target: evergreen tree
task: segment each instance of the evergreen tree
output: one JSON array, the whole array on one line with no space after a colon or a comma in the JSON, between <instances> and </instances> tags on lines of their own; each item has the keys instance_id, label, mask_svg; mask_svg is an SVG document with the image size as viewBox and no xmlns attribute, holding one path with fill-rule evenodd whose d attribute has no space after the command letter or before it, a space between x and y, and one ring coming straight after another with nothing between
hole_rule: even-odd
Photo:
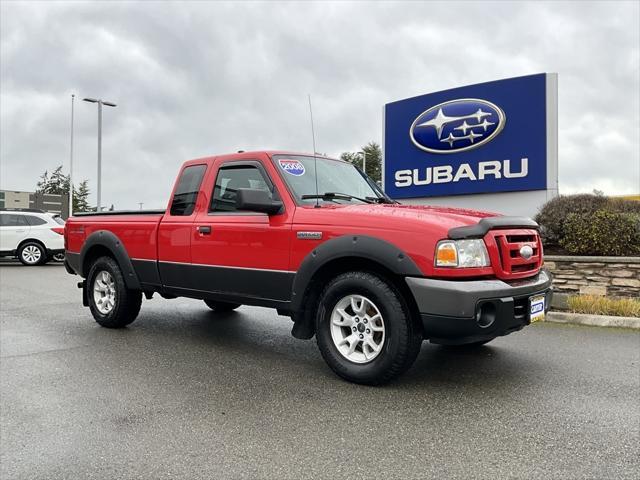
<instances>
[{"instance_id":1,"label":"evergreen tree","mask_svg":"<svg viewBox=\"0 0 640 480\"><path fill-rule=\"evenodd\" d=\"M70 180L69 176L62 173L62 165L59 165L50 175L47 170L41 175L36 187L36 192L40 193L53 194L68 195L69 192ZM88 185L88 180L85 179L74 187L73 202L73 212L85 212L90 210L88 199L90 192Z\"/></svg>"},{"instance_id":2,"label":"evergreen tree","mask_svg":"<svg viewBox=\"0 0 640 480\"><path fill-rule=\"evenodd\" d=\"M56 194L62 195L63 194L67 194L69 190L69 177L62 173L62 164L53 171L51 175L46 189L43 193Z\"/></svg>"},{"instance_id":3,"label":"evergreen tree","mask_svg":"<svg viewBox=\"0 0 640 480\"><path fill-rule=\"evenodd\" d=\"M340 155L341 159L356 165L362 169L363 165L363 151L366 157L366 171L367 175L377 182L380 182L382 177L382 170L381 159L382 157L380 145L372 141L362 147L361 152L345 152Z\"/></svg>"},{"instance_id":4,"label":"evergreen tree","mask_svg":"<svg viewBox=\"0 0 640 480\"><path fill-rule=\"evenodd\" d=\"M74 188L74 199L73 197L74 212L85 212L90 211L90 207L88 202L88 198L90 194L90 191L88 185L88 180L84 179L78 186Z\"/></svg>"},{"instance_id":5,"label":"evergreen tree","mask_svg":"<svg viewBox=\"0 0 640 480\"><path fill-rule=\"evenodd\" d=\"M40 177L40 178L37 183L36 188L36 192L41 193L43 193L48 186L49 182L49 177L48 172L46 169L45 171Z\"/></svg>"}]
</instances>

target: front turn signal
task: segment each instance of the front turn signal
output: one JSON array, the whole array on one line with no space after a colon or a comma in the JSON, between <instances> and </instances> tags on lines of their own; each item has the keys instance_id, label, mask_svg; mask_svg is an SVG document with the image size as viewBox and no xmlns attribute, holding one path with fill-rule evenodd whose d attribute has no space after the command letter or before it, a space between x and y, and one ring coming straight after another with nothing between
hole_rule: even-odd
<instances>
[{"instance_id":1,"label":"front turn signal","mask_svg":"<svg viewBox=\"0 0 640 480\"><path fill-rule=\"evenodd\" d=\"M458 264L458 255L456 246L454 241L443 241L438 244L436 252L436 266L441 267L456 267Z\"/></svg>"}]
</instances>

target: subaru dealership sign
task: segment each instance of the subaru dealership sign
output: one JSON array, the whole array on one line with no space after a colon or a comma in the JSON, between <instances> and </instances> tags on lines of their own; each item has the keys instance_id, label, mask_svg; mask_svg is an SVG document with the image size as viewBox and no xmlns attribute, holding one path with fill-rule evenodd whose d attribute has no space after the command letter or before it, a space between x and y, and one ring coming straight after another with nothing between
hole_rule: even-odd
<instances>
[{"instance_id":1,"label":"subaru dealership sign","mask_svg":"<svg viewBox=\"0 0 640 480\"><path fill-rule=\"evenodd\" d=\"M453 195L532 191L557 191L557 76L553 74L538 74L457 88L389 103L384 107L384 191L393 198L448 197Z\"/></svg>"}]
</instances>

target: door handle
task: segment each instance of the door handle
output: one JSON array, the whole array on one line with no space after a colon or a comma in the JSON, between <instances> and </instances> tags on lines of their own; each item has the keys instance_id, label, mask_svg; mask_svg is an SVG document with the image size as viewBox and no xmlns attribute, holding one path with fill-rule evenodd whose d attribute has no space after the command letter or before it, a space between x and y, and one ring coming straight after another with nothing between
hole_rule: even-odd
<instances>
[{"instance_id":1,"label":"door handle","mask_svg":"<svg viewBox=\"0 0 640 480\"><path fill-rule=\"evenodd\" d=\"M202 235L206 235L211 234L211 226L198 226L197 228L198 232Z\"/></svg>"}]
</instances>

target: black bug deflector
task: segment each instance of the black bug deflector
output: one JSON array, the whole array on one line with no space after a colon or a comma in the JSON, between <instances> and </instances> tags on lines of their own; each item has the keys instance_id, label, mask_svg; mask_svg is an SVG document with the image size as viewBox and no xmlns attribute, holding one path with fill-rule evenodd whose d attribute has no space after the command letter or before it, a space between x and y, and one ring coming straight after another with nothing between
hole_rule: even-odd
<instances>
[{"instance_id":1,"label":"black bug deflector","mask_svg":"<svg viewBox=\"0 0 640 480\"><path fill-rule=\"evenodd\" d=\"M481 219L477 224L453 228L448 231L448 237L454 240L474 238L483 238L491 229L502 229L506 228L513 229L522 228L535 229L539 229L539 225L532 219L525 217L506 217L490 217Z\"/></svg>"}]
</instances>

